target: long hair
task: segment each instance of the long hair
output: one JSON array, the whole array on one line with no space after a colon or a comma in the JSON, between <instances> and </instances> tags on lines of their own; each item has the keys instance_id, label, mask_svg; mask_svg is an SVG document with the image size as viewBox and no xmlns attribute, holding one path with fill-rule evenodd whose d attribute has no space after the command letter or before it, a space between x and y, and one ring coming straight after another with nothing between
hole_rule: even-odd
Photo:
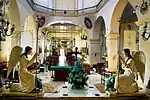
<instances>
[{"instance_id":1,"label":"long hair","mask_svg":"<svg viewBox=\"0 0 150 100\"><path fill-rule=\"evenodd\" d=\"M129 49L124 49L124 53L127 54L127 55L129 59L132 58L133 59L132 55L131 54Z\"/></svg>"},{"instance_id":2,"label":"long hair","mask_svg":"<svg viewBox=\"0 0 150 100\"><path fill-rule=\"evenodd\" d=\"M26 46L25 49L24 53L21 54L21 58L24 54L26 58L28 58L27 55L30 50L31 50L33 49L29 46Z\"/></svg>"}]
</instances>

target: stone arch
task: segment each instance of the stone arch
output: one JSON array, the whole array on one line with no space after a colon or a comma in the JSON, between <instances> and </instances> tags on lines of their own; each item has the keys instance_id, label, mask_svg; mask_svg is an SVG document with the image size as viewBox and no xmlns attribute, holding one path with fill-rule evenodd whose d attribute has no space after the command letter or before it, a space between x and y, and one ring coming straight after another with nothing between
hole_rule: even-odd
<instances>
[{"instance_id":1,"label":"stone arch","mask_svg":"<svg viewBox=\"0 0 150 100\"><path fill-rule=\"evenodd\" d=\"M138 51L139 49L139 45L138 47L139 41L139 36L138 27L135 22L139 21L138 20L136 13L134 13L134 9L130 3L128 2L124 9L123 10L122 15L119 22L119 50L123 50L124 48L128 48L132 51ZM135 40L136 45L129 44L131 45L129 46L128 44L124 45L124 41L126 43L124 39L128 33L132 33L132 40Z\"/></svg>"},{"instance_id":2,"label":"stone arch","mask_svg":"<svg viewBox=\"0 0 150 100\"><path fill-rule=\"evenodd\" d=\"M119 31L119 27L120 25L119 21L121 17L124 10L123 10L126 6L128 2L127 0L119 0L115 7L114 11L112 15L110 26L110 33L117 33L118 35Z\"/></svg>"},{"instance_id":3,"label":"stone arch","mask_svg":"<svg viewBox=\"0 0 150 100\"><path fill-rule=\"evenodd\" d=\"M105 46L106 42L105 35L106 33L105 22L102 16L99 16L95 22L93 34L93 39L91 41L91 52L90 50L91 54L92 58L91 56L91 62L92 62L96 63L94 62L99 63L102 61L102 57L106 51L106 44Z\"/></svg>"},{"instance_id":4,"label":"stone arch","mask_svg":"<svg viewBox=\"0 0 150 100\"><path fill-rule=\"evenodd\" d=\"M52 28L56 28L51 26L55 26L59 25L57 26L61 25L59 26L64 25L64 26L67 25L67 26L71 25L72 27L68 29L71 31L78 30L75 28L79 28L77 29L81 31L77 33L79 34L75 34L74 32L68 34L71 34L67 36L69 36L68 40L69 39L72 38L72 40L73 42L71 42L75 45L73 46L77 46L79 50L80 49L82 48L80 48L82 43L83 44L85 45L85 42L82 41L81 43L81 36L86 35L84 36L88 36L88 33L86 29L82 26L81 25L81 24L74 23L73 21L65 20L65 21L61 20L55 21L54 21L48 24L47 24L45 28L43 28L43 30L44 32L46 28L47 32L45 32L49 34L49 33L52 35L47 36L50 37L55 37L56 34L57 37L58 33L57 33L53 36L51 33L53 32L49 31L50 30L55 30ZM74 39L73 38L76 38L76 40L74 41ZM57 27L56 27L57 29L59 28Z\"/></svg>"},{"instance_id":5,"label":"stone arch","mask_svg":"<svg viewBox=\"0 0 150 100\"><path fill-rule=\"evenodd\" d=\"M100 16L100 18L99 16L95 22L95 25L93 35L93 39L100 39L100 35L103 34L106 34L105 22L102 16ZM104 30L103 33L102 32L102 30Z\"/></svg>"}]
</instances>

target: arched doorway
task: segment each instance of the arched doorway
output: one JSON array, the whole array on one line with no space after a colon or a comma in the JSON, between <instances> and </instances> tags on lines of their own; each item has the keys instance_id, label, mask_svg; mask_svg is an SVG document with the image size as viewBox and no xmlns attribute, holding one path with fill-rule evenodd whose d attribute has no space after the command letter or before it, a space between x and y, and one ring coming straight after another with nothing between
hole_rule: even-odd
<instances>
[{"instance_id":1,"label":"arched doorway","mask_svg":"<svg viewBox=\"0 0 150 100\"><path fill-rule=\"evenodd\" d=\"M134 10L134 9L130 3L128 2L124 9L121 17L119 23L120 21L120 28L119 33L120 37L119 41L120 40L119 44L120 42L119 48L120 46L120 51L121 51L125 48L129 48L131 51L134 58L134 62L137 70L139 74L140 75L138 80L142 79L141 80L141 82L144 82L145 68L145 56L143 52L141 51L139 51L139 28L136 24L135 22L139 21L138 20L137 16ZM134 52L136 53L133 53Z\"/></svg>"},{"instance_id":2,"label":"arched doorway","mask_svg":"<svg viewBox=\"0 0 150 100\"><path fill-rule=\"evenodd\" d=\"M117 3L112 16L110 28L112 32L112 33L109 34L118 34L119 37L120 35L120 37L113 40L118 41L118 45L115 47L116 51L115 53L115 51L113 52L109 52L109 58L112 58L111 57L111 53L117 54L118 49L119 50L121 51L125 48L129 48L132 51L138 51L139 49L139 35L138 31L139 29L135 22L139 21L138 20L138 18L134 10L134 9L130 3L126 0L119 0L118 3ZM135 64L138 72L143 74L144 72L145 74L145 66L144 64L141 68L141 66L138 66L141 64ZM113 64L110 64L115 62L116 63L112 66L116 66L117 68L117 57L114 56L114 61L113 61L110 59L108 59L110 60L108 61L112 63L109 63L110 70L112 65ZM142 79L143 81L144 79L144 75L140 75ZM140 55L141 58L143 57L144 59L144 55ZM114 44L116 43L112 43L112 46L116 45ZM111 51L110 49L112 48L109 48L110 51ZM110 41L111 43L112 41L112 40ZM134 54L133 56L135 57ZM141 60L143 59L139 59ZM139 63L139 61L137 62Z\"/></svg>"},{"instance_id":3,"label":"arched doorway","mask_svg":"<svg viewBox=\"0 0 150 100\"><path fill-rule=\"evenodd\" d=\"M95 26L93 34L93 39L89 42L91 42L91 62L97 63L101 63L102 62L102 58L105 53L107 52L106 45L106 38L105 37L106 33L105 22L102 16L101 16L99 17L98 17L95 23Z\"/></svg>"},{"instance_id":4,"label":"arched doorway","mask_svg":"<svg viewBox=\"0 0 150 100\"><path fill-rule=\"evenodd\" d=\"M120 25L119 32L120 37L119 40L119 48L121 51L125 48L129 48L132 51L138 51L139 49L139 36L138 27L135 22L139 21L138 20L136 13L135 13L133 8L131 4L129 3L128 2L124 9L121 17L119 21Z\"/></svg>"},{"instance_id":5,"label":"arched doorway","mask_svg":"<svg viewBox=\"0 0 150 100\"><path fill-rule=\"evenodd\" d=\"M56 21L49 23L43 30L43 31L45 34L47 38L50 42L50 44L49 48L50 52L49 56L59 55L60 60L61 59L65 59L61 61L59 61L60 66L62 64L64 64L66 57L69 57L71 53L73 54L72 50L73 51L75 51L75 47L79 48L78 49L78 52L82 52L82 55L79 54L77 55L79 59L82 56L86 61L87 55L87 31L80 25L72 23L74 22L66 21Z\"/></svg>"}]
</instances>

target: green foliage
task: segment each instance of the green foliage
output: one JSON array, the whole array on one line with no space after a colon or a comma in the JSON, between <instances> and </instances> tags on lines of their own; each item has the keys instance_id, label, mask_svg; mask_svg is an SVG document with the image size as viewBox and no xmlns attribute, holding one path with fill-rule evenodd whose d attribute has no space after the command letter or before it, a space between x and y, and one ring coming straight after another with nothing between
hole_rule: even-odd
<instances>
[{"instance_id":1,"label":"green foliage","mask_svg":"<svg viewBox=\"0 0 150 100\"><path fill-rule=\"evenodd\" d=\"M76 61L74 66L73 66L71 71L69 75L69 82L72 86L72 88L83 88L86 84L87 86L87 82L88 78L87 75L84 70L82 64L80 62Z\"/></svg>"}]
</instances>

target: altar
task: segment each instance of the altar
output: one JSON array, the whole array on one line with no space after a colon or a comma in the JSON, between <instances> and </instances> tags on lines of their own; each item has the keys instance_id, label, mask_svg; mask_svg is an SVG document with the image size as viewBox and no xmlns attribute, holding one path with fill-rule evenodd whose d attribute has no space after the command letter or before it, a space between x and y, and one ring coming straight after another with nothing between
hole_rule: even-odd
<instances>
[{"instance_id":1,"label":"altar","mask_svg":"<svg viewBox=\"0 0 150 100\"><path fill-rule=\"evenodd\" d=\"M54 79L54 81L67 81L68 79L69 74L68 76L68 74L73 66L49 66L48 70L51 71L52 71L52 76ZM54 74L53 72L54 70Z\"/></svg>"}]
</instances>

